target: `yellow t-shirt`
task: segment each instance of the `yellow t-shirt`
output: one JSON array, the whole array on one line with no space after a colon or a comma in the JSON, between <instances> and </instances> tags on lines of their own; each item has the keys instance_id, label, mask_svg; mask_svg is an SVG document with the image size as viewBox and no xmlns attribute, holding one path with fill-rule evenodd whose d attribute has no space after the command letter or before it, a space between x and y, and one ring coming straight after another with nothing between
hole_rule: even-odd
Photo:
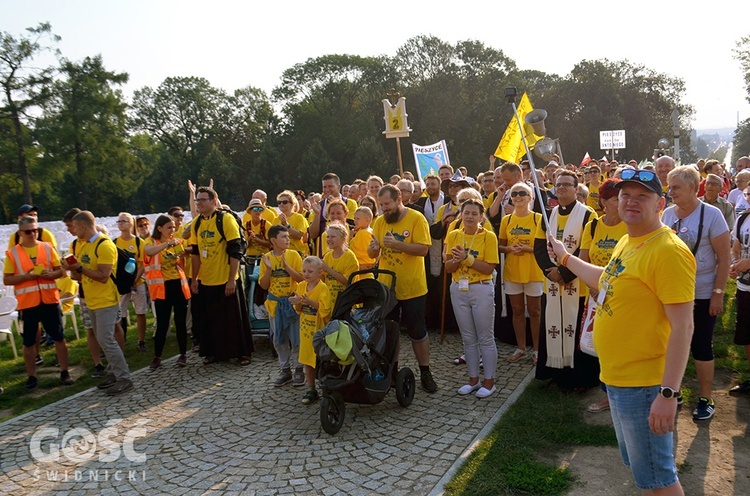
<instances>
[{"instance_id":1,"label":"yellow t-shirt","mask_svg":"<svg viewBox=\"0 0 750 496\"><path fill-rule=\"evenodd\" d=\"M598 310L594 324L594 346L599 356L601 367L601 381L609 385L624 387L646 387L660 384L664 372L667 345L671 330L663 305L690 302L694 300L696 261L687 246L666 226L662 226L658 231L639 237L623 236L615 248L611 258L599 281L600 291L606 291L606 298Z\"/></svg>"},{"instance_id":2,"label":"yellow t-shirt","mask_svg":"<svg viewBox=\"0 0 750 496\"><path fill-rule=\"evenodd\" d=\"M272 251L268 254L272 264L268 292L279 298L292 295L296 290L297 284L283 267L282 258L286 259L287 265L296 271L301 273L302 267L302 258L295 250L287 249L282 256L275 256ZM271 318L275 317L277 302L272 300L266 299L265 306ZM259 279L263 278L265 273L270 269L261 260L260 265Z\"/></svg>"},{"instance_id":3,"label":"yellow t-shirt","mask_svg":"<svg viewBox=\"0 0 750 496\"><path fill-rule=\"evenodd\" d=\"M112 275L116 277L117 263L117 250L114 243L101 233L93 242L82 242L79 238L77 242L75 255L80 264L86 269L97 270L100 264L112 266ZM87 307L92 310L96 310L111 307L118 304L120 297L115 283L111 277L104 283L98 282L84 275L82 281ZM100 238L104 239L100 244Z\"/></svg>"},{"instance_id":4,"label":"yellow t-shirt","mask_svg":"<svg viewBox=\"0 0 750 496\"><path fill-rule=\"evenodd\" d=\"M533 247L538 225L543 222L541 214L536 212L532 212L522 218L513 213L502 217L498 238L507 240L507 245L519 244ZM545 280L542 270L537 263L533 251L519 255L506 254L503 271L503 279L507 281L522 284L530 282L540 282Z\"/></svg>"},{"instance_id":5,"label":"yellow t-shirt","mask_svg":"<svg viewBox=\"0 0 750 496\"><path fill-rule=\"evenodd\" d=\"M240 238L239 227L233 216L228 213L223 213L223 228L226 241L222 237L216 225L216 212L208 219L201 219L197 234L195 228L191 228L191 240L190 245L198 245L198 256L201 262L198 277L203 285L210 286L224 285L228 281L230 272L229 257L226 252L227 242ZM239 277L239 270L237 276Z\"/></svg>"},{"instance_id":6,"label":"yellow t-shirt","mask_svg":"<svg viewBox=\"0 0 750 496\"><path fill-rule=\"evenodd\" d=\"M581 244L581 250L585 249L589 250L589 259L591 263L600 267L605 267L608 263L615 247L620 239L627 234L627 226L623 221L613 226L607 226L601 219L597 219L595 230L593 238L591 232L591 227L593 220L586 224L584 228Z\"/></svg>"},{"instance_id":7,"label":"yellow t-shirt","mask_svg":"<svg viewBox=\"0 0 750 496\"><path fill-rule=\"evenodd\" d=\"M349 245L349 249L356 255L360 268L370 267L374 265L377 260L368 256L367 249L372 239L372 231L371 227L366 229L361 229L356 232L351 239Z\"/></svg>"},{"instance_id":8,"label":"yellow t-shirt","mask_svg":"<svg viewBox=\"0 0 750 496\"><path fill-rule=\"evenodd\" d=\"M395 224L387 224L384 216L379 216L373 223L373 235L378 241L381 247L380 260L380 269L393 271L396 275L396 286L395 291L397 300L406 300L425 295L427 292L426 275L424 257L420 256L407 255L402 252L387 248L383 242L386 233L390 231L398 240L411 244L419 244L431 247L431 241L428 224L425 217L417 211L407 208L405 216ZM390 285L390 279L384 275L381 280L385 285Z\"/></svg>"},{"instance_id":9,"label":"yellow t-shirt","mask_svg":"<svg viewBox=\"0 0 750 496\"><path fill-rule=\"evenodd\" d=\"M303 295L319 304L318 308L316 309L308 305L295 305L295 309L300 315L300 334L299 363L314 367L316 363L316 356L313 347L313 336L316 331L324 327L328 322L330 318L332 309L332 304L330 290L324 282L319 281L311 291L307 291L307 282L303 281L298 284L296 294Z\"/></svg>"},{"instance_id":10,"label":"yellow t-shirt","mask_svg":"<svg viewBox=\"0 0 750 496\"><path fill-rule=\"evenodd\" d=\"M593 209L596 212L597 216L603 215L603 211L599 203L599 197L598 186L589 188L589 194L587 198L586 205Z\"/></svg>"},{"instance_id":11,"label":"yellow t-shirt","mask_svg":"<svg viewBox=\"0 0 750 496\"><path fill-rule=\"evenodd\" d=\"M462 228L450 231L444 240L444 253L449 255L454 246L463 245L467 252L475 257L475 259L484 261L491 264L499 264L498 240L496 235L492 230L482 229L473 235L466 235ZM460 276L464 273L468 273L469 281L471 283L493 279L491 274L484 274L471 267L460 267L452 275L452 280L458 283Z\"/></svg>"},{"instance_id":12,"label":"yellow t-shirt","mask_svg":"<svg viewBox=\"0 0 750 496\"><path fill-rule=\"evenodd\" d=\"M177 268L180 263L180 252L185 248L183 248L186 243L182 243L184 244L178 248L177 246L173 247L168 247L158 253L160 260L162 274L165 281L179 279L179 273ZM151 240L148 241L153 244Z\"/></svg>"},{"instance_id":13,"label":"yellow t-shirt","mask_svg":"<svg viewBox=\"0 0 750 496\"><path fill-rule=\"evenodd\" d=\"M348 279L351 274L359 269L359 263L355 254L351 249L347 249L340 257L336 258L333 255L333 251L329 250L324 256L323 261L334 270L340 273ZM326 275L324 281L328 287L331 294L331 305L335 304L339 294L344 290L346 286L330 276Z\"/></svg>"},{"instance_id":14,"label":"yellow t-shirt","mask_svg":"<svg viewBox=\"0 0 750 496\"><path fill-rule=\"evenodd\" d=\"M127 242L120 237L118 237L113 240L118 248L125 250L133 254L133 257L136 261L140 269L144 263L145 250L144 249L146 241L135 236ZM145 279L142 277L136 281L136 285L140 285L145 283ZM149 242L152 238L148 238Z\"/></svg>"},{"instance_id":15,"label":"yellow t-shirt","mask_svg":"<svg viewBox=\"0 0 750 496\"><path fill-rule=\"evenodd\" d=\"M246 251L246 255L254 257L261 257L269 248L257 242L253 242L249 234L252 231L256 237L268 240L268 229L272 226L274 221L278 223L278 219L276 218L272 221L267 221L261 213L261 218L257 224L253 222L251 214L245 213L242 219L243 225L245 229L245 238L248 243L248 247Z\"/></svg>"},{"instance_id":16,"label":"yellow t-shirt","mask_svg":"<svg viewBox=\"0 0 750 496\"><path fill-rule=\"evenodd\" d=\"M61 300L64 298L70 298L64 301L61 301L62 314L69 312L73 308L75 301L75 297L78 291L78 283L72 279L68 274L55 280L57 286L61 296Z\"/></svg>"},{"instance_id":17,"label":"yellow t-shirt","mask_svg":"<svg viewBox=\"0 0 750 496\"><path fill-rule=\"evenodd\" d=\"M290 226L303 234L307 232L309 224L306 218L302 215L295 212L289 217L287 217L287 221ZM303 257L309 253L309 249L307 243L303 242L302 239L295 239L290 236L290 248L298 252ZM281 225L281 220L277 217L271 225Z\"/></svg>"},{"instance_id":18,"label":"yellow t-shirt","mask_svg":"<svg viewBox=\"0 0 750 496\"><path fill-rule=\"evenodd\" d=\"M175 238L180 238L184 240L184 246L187 247L190 245L192 220L180 226L179 232L175 232ZM192 276L192 256L188 254L183 259L183 265L186 277L191 280ZM187 229L188 233L187 236L182 236Z\"/></svg>"},{"instance_id":19,"label":"yellow t-shirt","mask_svg":"<svg viewBox=\"0 0 750 496\"><path fill-rule=\"evenodd\" d=\"M57 249L57 243L55 237L49 229L43 228L41 241L51 243L54 248ZM10 235L8 245L8 249L10 249L17 244L21 242L21 233L17 231ZM16 235L18 235L18 241L16 241Z\"/></svg>"},{"instance_id":20,"label":"yellow t-shirt","mask_svg":"<svg viewBox=\"0 0 750 496\"><path fill-rule=\"evenodd\" d=\"M452 204L448 198L445 199L448 200L448 203L444 203L438 210L435 216L435 223L441 222L444 217L449 213L457 215L459 211L458 207Z\"/></svg>"}]
</instances>

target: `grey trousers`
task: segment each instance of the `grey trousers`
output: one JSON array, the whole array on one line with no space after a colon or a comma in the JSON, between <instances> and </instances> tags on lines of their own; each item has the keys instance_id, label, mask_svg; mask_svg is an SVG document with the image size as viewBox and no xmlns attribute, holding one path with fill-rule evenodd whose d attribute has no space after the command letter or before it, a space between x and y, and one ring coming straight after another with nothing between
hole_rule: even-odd
<instances>
[{"instance_id":1,"label":"grey trousers","mask_svg":"<svg viewBox=\"0 0 750 496\"><path fill-rule=\"evenodd\" d=\"M89 313L95 335L100 346L106 357L108 363L107 372L113 374L117 380L132 380L129 368L126 361L123 353L115 338L115 326L118 314L118 304L112 306L95 310L89 309Z\"/></svg>"}]
</instances>

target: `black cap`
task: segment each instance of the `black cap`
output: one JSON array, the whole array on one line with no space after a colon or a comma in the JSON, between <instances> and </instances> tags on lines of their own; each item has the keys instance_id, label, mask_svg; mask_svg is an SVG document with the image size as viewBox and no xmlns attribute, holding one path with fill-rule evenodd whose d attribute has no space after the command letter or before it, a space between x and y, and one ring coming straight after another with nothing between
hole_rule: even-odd
<instances>
[{"instance_id":1,"label":"black cap","mask_svg":"<svg viewBox=\"0 0 750 496\"><path fill-rule=\"evenodd\" d=\"M19 216L22 215L26 214L32 211L37 211L38 213L38 207L32 205L26 204L24 204L19 207L18 214Z\"/></svg>"},{"instance_id":2,"label":"black cap","mask_svg":"<svg viewBox=\"0 0 750 496\"><path fill-rule=\"evenodd\" d=\"M663 196L663 190L661 182L655 172L647 170L640 170L627 168L622 171L622 178L621 182L617 183L615 187L621 189L624 184L633 183L639 184L656 193L660 196Z\"/></svg>"}]
</instances>

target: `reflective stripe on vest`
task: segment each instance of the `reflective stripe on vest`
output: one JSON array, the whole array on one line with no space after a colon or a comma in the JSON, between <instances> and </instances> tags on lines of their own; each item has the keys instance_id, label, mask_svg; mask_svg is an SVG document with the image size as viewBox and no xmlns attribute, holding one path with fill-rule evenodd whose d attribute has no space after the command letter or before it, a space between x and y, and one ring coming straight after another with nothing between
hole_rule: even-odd
<instances>
[{"instance_id":1,"label":"reflective stripe on vest","mask_svg":"<svg viewBox=\"0 0 750 496\"><path fill-rule=\"evenodd\" d=\"M31 308L38 306L42 303L49 304L59 303L59 291L54 281L35 277L34 279L17 284L14 288L19 310ZM25 274L34 268L34 263L22 246L18 244L8 252L14 263L15 275ZM37 251L36 265L40 265L49 270L53 270L52 263L53 254L51 245L46 242L39 242Z\"/></svg>"},{"instance_id":2,"label":"reflective stripe on vest","mask_svg":"<svg viewBox=\"0 0 750 496\"><path fill-rule=\"evenodd\" d=\"M161 300L166 299L165 282L160 261L160 252L157 252L154 256L146 257L145 270L144 272L149 293L152 300ZM191 298L191 292L184 272L180 266L176 265L177 270L181 284L182 293L186 300Z\"/></svg>"}]
</instances>

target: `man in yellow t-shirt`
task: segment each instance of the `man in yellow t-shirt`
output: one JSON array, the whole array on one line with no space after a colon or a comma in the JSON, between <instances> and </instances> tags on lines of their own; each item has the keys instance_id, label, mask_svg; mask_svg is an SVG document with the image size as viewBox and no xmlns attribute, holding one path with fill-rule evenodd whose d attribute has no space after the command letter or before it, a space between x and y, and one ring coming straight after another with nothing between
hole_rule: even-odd
<instances>
[{"instance_id":1,"label":"man in yellow t-shirt","mask_svg":"<svg viewBox=\"0 0 750 496\"><path fill-rule=\"evenodd\" d=\"M133 385L131 374L122 350L115 338L115 328L119 312L119 294L114 280L117 266L117 250L115 244L108 238L96 230L94 215L88 211L81 211L72 218L73 229L78 238L74 255L75 263L70 264L63 260L63 268L80 276L90 319L98 343L105 355L108 363L106 378L96 386L110 395L116 395L132 389Z\"/></svg>"},{"instance_id":2,"label":"man in yellow t-shirt","mask_svg":"<svg viewBox=\"0 0 750 496\"><path fill-rule=\"evenodd\" d=\"M693 329L693 305L695 284L696 262L688 247L666 226L661 223L660 216L665 200L662 195L662 186L655 172L630 170L619 184L619 215L628 227L628 234L620 239L606 268L594 266L568 254L563 244L552 237L548 238L560 263L579 277L588 285L599 288L598 309L594 323L594 345L601 363L601 380L606 384L617 437L625 464L630 466L637 485L642 491L660 489L669 494L682 494L673 454L673 431L681 383L688 357Z\"/></svg>"},{"instance_id":3,"label":"man in yellow t-shirt","mask_svg":"<svg viewBox=\"0 0 750 496\"><path fill-rule=\"evenodd\" d=\"M199 352L205 364L223 360L236 359L239 366L249 364L253 345L248 313L239 272L240 260L243 256L240 238L240 226L231 212L218 209L218 196L211 187L197 187L195 201L198 214L191 227L191 241L192 275L191 290L194 296L192 306L193 332L199 343Z\"/></svg>"},{"instance_id":4,"label":"man in yellow t-shirt","mask_svg":"<svg viewBox=\"0 0 750 496\"><path fill-rule=\"evenodd\" d=\"M380 257L379 268L392 271L396 274L395 292L398 304L388 319L399 321L407 329L420 369L422 386L428 392L432 393L438 390L429 368L430 362L429 337L427 333L425 321L427 288L424 256L428 253L431 242L429 227L424 215L404 206L399 189L392 185L384 185L378 193L378 202L383 213L373 223L373 238L368 249L368 255L373 258ZM383 275L383 282L390 286L390 278ZM399 307L402 317L398 320Z\"/></svg>"},{"instance_id":5,"label":"man in yellow t-shirt","mask_svg":"<svg viewBox=\"0 0 750 496\"><path fill-rule=\"evenodd\" d=\"M28 216L32 217L36 220L38 220L38 207L24 203L18 210L18 217L19 221L23 217ZM44 229L40 227L37 234L37 239L40 241L51 243L54 248L57 249L56 239L49 229ZM21 234L18 230L15 233L11 234L8 244L8 249L10 249L14 246L22 241Z\"/></svg>"}]
</instances>

